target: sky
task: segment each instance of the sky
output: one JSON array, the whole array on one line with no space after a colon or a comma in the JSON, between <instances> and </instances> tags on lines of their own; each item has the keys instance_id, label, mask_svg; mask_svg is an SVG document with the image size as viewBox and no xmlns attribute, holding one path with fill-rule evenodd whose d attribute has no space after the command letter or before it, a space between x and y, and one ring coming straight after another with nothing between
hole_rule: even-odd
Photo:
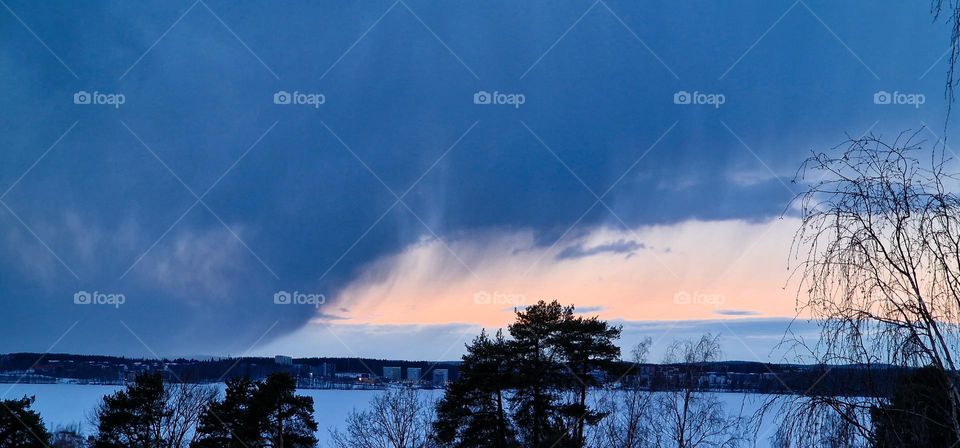
<instances>
[{"instance_id":1,"label":"sky","mask_svg":"<svg viewBox=\"0 0 960 448\"><path fill-rule=\"evenodd\" d=\"M374 0L362 2L228 2L219 0L58 2L1 1L0 19L0 352L41 351L146 356L254 355L349 356L435 360L457 359L478 330L506 327L516 307L554 299L623 326L624 349L649 336L657 347L705 332L720 333L726 359L781 360L784 334L814 335L817 327L798 311L789 247L800 222L791 201L804 185L792 181L804 157L868 133L891 138L906 130L919 130L930 146L950 130L944 93L950 26L933 19L925 2L736 1L700 2L595 0L562 2Z\"/></svg>"}]
</instances>

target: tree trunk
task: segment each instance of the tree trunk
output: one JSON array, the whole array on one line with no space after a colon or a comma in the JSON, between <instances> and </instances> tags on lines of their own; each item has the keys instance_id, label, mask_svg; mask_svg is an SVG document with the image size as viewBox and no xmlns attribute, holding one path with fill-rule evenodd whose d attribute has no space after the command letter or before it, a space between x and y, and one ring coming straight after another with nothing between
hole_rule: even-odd
<instances>
[{"instance_id":1,"label":"tree trunk","mask_svg":"<svg viewBox=\"0 0 960 448\"><path fill-rule=\"evenodd\" d=\"M584 414L576 421L576 446L583 448L585 446L584 433L584 420L586 413L586 403L587 387L585 382L581 382L580 393L580 399L579 403Z\"/></svg>"},{"instance_id":2,"label":"tree trunk","mask_svg":"<svg viewBox=\"0 0 960 448\"><path fill-rule=\"evenodd\" d=\"M506 432L505 417L503 405L503 400L502 389L497 389L497 411L498 415L497 426L498 435L497 446L499 448L506 448Z\"/></svg>"}]
</instances>

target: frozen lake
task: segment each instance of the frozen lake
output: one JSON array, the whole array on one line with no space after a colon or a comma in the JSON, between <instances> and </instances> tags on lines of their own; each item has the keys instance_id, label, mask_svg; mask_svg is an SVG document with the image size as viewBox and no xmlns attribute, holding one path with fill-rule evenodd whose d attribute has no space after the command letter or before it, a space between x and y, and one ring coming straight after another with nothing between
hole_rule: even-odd
<instances>
[{"instance_id":1,"label":"frozen lake","mask_svg":"<svg viewBox=\"0 0 960 448\"><path fill-rule=\"evenodd\" d=\"M33 408L39 412L47 426L52 428L72 424L79 424L87 434L92 430L89 417L100 398L121 388L120 386L79 385L71 384L0 384L0 398L5 399L19 398L25 395L37 397ZM321 447L326 447L329 439L328 428L341 427L351 410L365 408L373 397L383 391L355 390L331 390L303 389L297 393L314 398L315 418L319 425L318 438L321 442ZM751 414L760 406L763 396L737 393L724 393L718 395L729 412L739 413L742 405L744 414ZM762 436L757 442L756 447L769 447L769 436L774 432L773 422L765 421L760 432ZM423 392L433 399L438 399L442 396L443 390L424 390Z\"/></svg>"}]
</instances>

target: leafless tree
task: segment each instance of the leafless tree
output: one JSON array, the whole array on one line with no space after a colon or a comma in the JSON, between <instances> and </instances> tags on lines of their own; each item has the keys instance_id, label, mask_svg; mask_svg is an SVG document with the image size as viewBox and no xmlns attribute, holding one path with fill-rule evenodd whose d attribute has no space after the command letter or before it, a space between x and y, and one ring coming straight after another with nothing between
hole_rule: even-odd
<instances>
[{"instance_id":1,"label":"leafless tree","mask_svg":"<svg viewBox=\"0 0 960 448\"><path fill-rule=\"evenodd\" d=\"M696 340L675 341L668 349L663 364L658 368L676 368L666 373L667 379L671 384L670 390L652 392L638 387L615 391L605 400L611 413L598 430L596 446L612 446L630 448L648 447L653 448L677 447L682 448L730 448L739 446L747 440L749 419L735 414L728 413L717 394L709 391L704 382L707 363L719 361L721 355L718 338L708 334ZM645 362L650 344L648 339L634 349L634 358L637 365Z\"/></svg>"},{"instance_id":2,"label":"leafless tree","mask_svg":"<svg viewBox=\"0 0 960 448\"><path fill-rule=\"evenodd\" d=\"M656 439L652 433L651 408L653 397L653 393L643 388L636 382L623 389L605 390L600 408L609 414L595 430L592 446L603 446L629 448L637 448L650 447ZM640 366L646 363L652 341L649 337L634 346L632 373L636 375Z\"/></svg>"},{"instance_id":3,"label":"leafless tree","mask_svg":"<svg viewBox=\"0 0 960 448\"><path fill-rule=\"evenodd\" d=\"M953 374L957 369L958 315L960 308L960 199L950 190L957 187L956 177L946 171L950 161L940 151L923 149L916 132L900 134L892 143L873 136L853 139L829 152L814 153L802 166L796 177L809 186L797 200L802 221L794 240L795 275L800 278L797 299L798 308L820 326L820 338L815 341L799 341L798 347L809 357L822 364L864 364L869 370L882 365L911 367L931 365L953 379L949 385L950 420L956 434L960 434L960 394ZM866 418L877 394L859 394L867 397L802 396L793 411L785 414L794 426L786 435L797 437L817 435L819 426L840 417L846 429L866 440L872 440L871 426ZM801 446L810 444L795 440Z\"/></svg>"},{"instance_id":4,"label":"leafless tree","mask_svg":"<svg viewBox=\"0 0 960 448\"><path fill-rule=\"evenodd\" d=\"M87 440L84 438L82 429L79 424L75 423L74 424L60 425L51 431L50 448L88 448Z\"/></svg>"},{"instance_id":5,"label":"leafless tree","mask_svg":"<svg viewBox=\"0 0 960 448\"><path fill-rule=\"evenodd\" d=\"M665 447L694 448L698 447L727 448L739 446L746 441L746 429L747 419L737 415L728 415L716 393L709 392L703 384L707 363L719 361L721 354L718 336L707 334L696 340L684 340L674 342L667 351L663 364L675 364L680 366L676 378L678 386L674 391L656 393L653 403L653 426L657 447Z\"/></svg>"},{"instance_id":6,"label":"leafless tree","mask_svg":"<svg viewBox=\"0 0 960 448\"><path fill-rule=\"evenodd\" d=\"M818 405L818 400L801 398L797 400L788 400L782 408L781 421L772 439L772 446L776 448L788 448L801 446L812 448L856 448L869 446L867 440L861 436L859 429L856 424L850 422L858 422L863 416L840 414L844 412L860 412L859 408L855 406L834 407Z\"/></svg>"},{"instance_id":7,"label":"leafless tree","mask_svg":"<svg viewBox=\"0 0 960 448\"><path fill-rule=\"evenodd\" d=\"M150 446L145 448L188 448L194 440L199 419L208 405L217 398L219 392L214 386L181 382L163 384L162 391L155 396L146 398L140 397L128 401L143 400L138 409L150 414L138 415L129 423L115 429L123 440L139 440L143 434L149 434ZM104 398L90 418L92 427L101 427L98 416L106 414L107 405Z\"/></svg>"},{"instance_id":8,"label":"leafless tree","mask_svg":"<svg viewBox=\"0 0 960 448\"><path fill-rule=\"evenodd\" d=\"M168 384L165 388L168 413L161 422L164 439L169 441L168 446L172 448L188 447L194 439L199 421L208 405L219 397L219 391L213 386L182 382L180 383Z\"/></svg>"},{"instance_id":9,"label":"leafless tree","mask_svg":"<svg viewBox=\"0 0 960 448\"><path fill-rule=\"evenodd\" d=\"M399 389L390 389L372 399L368 411L353 411L347 419L345 433L338 430L330 430L333 446L337 448L433 448L430 432L434 418L434 403L421 395L420 390L410 387Z\"/></svg>"},{"instance_id":10,"label":"leafless tree","mask_svg":"<svg viewBox=\"0 0 960 448\"><path fill-rule=\"evenodd\" d=\"M934 16L934 20L940 19L943 16L947 15L947 20L951 27L951 33L948 65L945 90L948 101L948 115L952 108L952 104L955 98L954 94L956 85L955 71L960 54L960 4L956 0L952 0L948 2L944 0L931 0L931 11ZM943 10L946 2L947 10Z\"/></svg>"}]
</instances>

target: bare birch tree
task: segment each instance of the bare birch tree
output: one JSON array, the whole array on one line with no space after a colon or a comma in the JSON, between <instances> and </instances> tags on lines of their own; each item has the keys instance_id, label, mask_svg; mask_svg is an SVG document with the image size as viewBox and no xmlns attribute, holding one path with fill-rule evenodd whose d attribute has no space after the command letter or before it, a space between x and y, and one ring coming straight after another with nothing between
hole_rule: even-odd
<instances>
[{"instance_id":1,"label":"bare birch tree","mask_svg":"<svg viewBox=\"0 0 960 448\"><path fill-rule=\"evenodd\" d=\"M610 403L610 415L599 429L597 446L612 446L630 448L648 447L653 448L730 448L740 446L747 441L749 419L728 412L717 394L709 391L704 381L707 365L720 359L720 348L717 336L707 334L696 340L675 341L667 350L663 363L657 368L666 369L665 376L669 384L669 390L655 392L638 387L615 391L606 401ZM650 343L648 339L634 350L635 364L645 363Z\"/></svg>"},{"instance_id":2,"label":"bare birch tree","mask_svg":"<svg viewBox=\"0 0 960 448\"><path fill-rule=\"evenodd\" d=\"M103 397L96 409L91 422L97 430L95 447L106 448L135 446L145 448L186 448L191 445L196 434L197 423L208 405L217 397L218 392L213 386L187 383L164 383L161 373L141 374L125 389Z\"/></svg>"},{"instance_id":3,"label":"bare birch tree","mask_svg":"<svg viewBox=\"0 0 960 448\"><path fill-rule=\"evenodd\" d=\"M677 387L670 391L657 393L654 400L653 428L657 439L656 447L696 448L700 447L721 448L738 447L746 441L746 419L738 415L728 415L716 393L712 393L705 389L705 369L708 363L719 361L721 354L718 336L707 334L696 340L687 340L675 341L668 350L663 363L679 365L676 382Z\"/></svg>"},{"instance_id":4,"label":"bare birch tree","mask_svg":"<svg viewBox=\"0 0 960 448\"><path fill-rule=\"evenodd\" d=\"M653 393L642 387L638 381L622 389L614 389L605 391L601 407L608 415L595 430L593 446L604 446L628 448L642 448L652 446L655 438L652 433L651 410ZM632 374L640 374L638 370L642 364L646 363L652 341L649 337L634 346L632 351L633 359Z\"/></svg>"},{"instance_id":5,"label":"bare birch tree","mask_svg":"<svg viewBox=\"0 0 960 448\"><path fill-rule=\"evenodd\" d=\"M795 273L800 279L797 300L799 312L808 314L821 328L819 339L801 345L819 364L861 364L868 368L932 366L949 379L950 423L959 435L960 394L956 379L960 298L960 200L954 192L957 178L946 170L950 162L940 151L923 149L916 132L901 134L890 143L872 136L851 140L829 152L814 153L802 166L797 179L809 186L797 200L802 221L794 240ZM819 426L839 417L846 431L853 431L866 441L874 439L866 416L879 399L867 397L807 396L783 419L791 425L787 435L797 438L817 435ZM794 444L811 446L797 439Z\"/></svg>"},{"instance_id":6,"label":"bare birch tree","mask_svg":"<svg viewBox=\"0 0 960 448\"><path fill-rule=\"evenodd\" d=\"M368 411L353 411L347 419L345 431L331 430L332 446L339 448L430 448L434 446L430 437L430 432L434 418L433 403L421 394L418 389L409 387L401 389L390 389L372 399Z\"/></svg>"}]
</instances>

